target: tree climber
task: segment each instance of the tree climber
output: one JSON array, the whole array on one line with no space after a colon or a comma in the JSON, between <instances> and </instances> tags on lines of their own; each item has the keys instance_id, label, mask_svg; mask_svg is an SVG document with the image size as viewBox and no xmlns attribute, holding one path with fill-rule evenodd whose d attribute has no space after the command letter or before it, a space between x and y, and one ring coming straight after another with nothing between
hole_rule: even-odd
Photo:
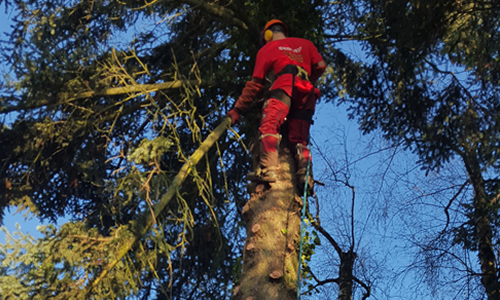
<instances>
[{"instance_id":1,"label":"tree climber","mask_svg":"<svg viewBox=\"0 0 500 300\"><path fill-rule=\"evenodd\" d=\"M279 133L280 127L288 117L290 145L294 144L298 170L296 174L298 182L303 187L307 179L309 190L313 188L314 181L311 170L308 178L306 178L307 164L311 157L307 144L308 137L316 102L320 95L319 90L312 85L324 72L326 68L326 64L316 48L311 41L305 39L288 37L288 28L282 21L274 19L267 23L262 32L263 47L258 52L252 80L247 82L233 109L226 114L231 118L232 126L238 122L241 114L245 113L250 104L264 93L264 78L269 71L273 71L276 79L270 89L263 107L259 130L260 134L260 161L256 171L257 180L268 182L273 182L277 181L278 149L281 137Z\"/></svg>"}]
</instances>

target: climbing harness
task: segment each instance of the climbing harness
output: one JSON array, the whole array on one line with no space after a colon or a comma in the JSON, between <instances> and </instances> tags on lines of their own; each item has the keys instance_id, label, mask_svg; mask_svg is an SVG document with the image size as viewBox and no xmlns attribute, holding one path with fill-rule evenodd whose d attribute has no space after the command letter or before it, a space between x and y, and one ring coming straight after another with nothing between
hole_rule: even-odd
<instances>
[{"instance_id":1,"label":"climbing harness","mask_svg":"<svg viewBox=\"0 0 500 300\"><path fill-rule=\"evenodd\" d=\"M277 75L276 73L276 78L284 75L289 74L293 76L292 83L292 94L295 87L295 77L297 76L303 80L310 81L309 76L306 70L299 66L293 64L289 64L284 67ZM288 116L289 119L298 119L303 120L308 122L312 125L314 123L312 119L315 110L303 109L298 109L296 108L291 110ZM271 91L267 93L266 98L273 98L278 100L282 102L286 105L291 108L291 100L293 96L289 96L286 92L278 88ZM303 106L307 108L309 101L315 101L315 93L314 89L306 96L307 99Z\"/></svg>"},{"instance_id":2,"label":"climbing harness","mask_svg":"<svg viewBox=\"0 0 500 300\"><path fill-rule=\"evenodd\" d=\"M277 77L281 76L285 74L292 74L293 76L297 76L302 79L307 81L311 81L309 80L309 76L306 70L303 68L297 65L291 64L287 64L277 75Z\"/></svg>"}]
</instances>

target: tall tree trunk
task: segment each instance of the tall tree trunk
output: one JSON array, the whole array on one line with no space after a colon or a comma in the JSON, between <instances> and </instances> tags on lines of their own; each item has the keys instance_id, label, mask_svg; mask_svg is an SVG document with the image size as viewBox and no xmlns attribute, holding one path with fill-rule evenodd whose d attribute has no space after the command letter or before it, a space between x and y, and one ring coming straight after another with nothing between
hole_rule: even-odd
<instances>
[{"instance_id":1,"label":"tall tree trunk","mask_svg":"<svg viewBox=\"0 0 500 300\"><path fill-rule=\"evenodd\" d=\"M353 249L351 249L347 252L343 252L339 253L340 257L341 263L339 270L339 277L338 279L339 291L338 300L352 300L353 288L353 282L354 278L353 273L354 263L357 256Z\"/></svg>"},{"instance_id":2,"label":"tall tree trunk","mask_svg":"<svg viewBox=\"0 0 500 300\"><path fill-rule=\"evenodd\" d=\"M474 197L473 201L474 211L474 219L476 234L478 245L478 256L481 267L481 281L486 291L489 300L496 300L500 299L500 290L499 286L495 254L492 245L492 232L484 180L482 176L481 169L476 157L475 149L472 149L463 156L466 168L474 190Z\"/></svg>"},{"instance_id":3,"label":"tall tree trunk","mask_svg":"<svg viewBox=\"0 0 500 300\"><path fill-rule=\"evenodd\" d=\"M243 256L243 264L240 285L234 290L235 300L291 300L296 298L296 292L298 268L298 258L300 234L300 218L301 202L300 197L296 196L295 179L295 162L288 148L280 146L280 167L278 171L278 182L269 184L265 183L252 183L248 186L251 197L243 209L243 213L247 226L247 236Z\"/></svg>"}]
</instances>

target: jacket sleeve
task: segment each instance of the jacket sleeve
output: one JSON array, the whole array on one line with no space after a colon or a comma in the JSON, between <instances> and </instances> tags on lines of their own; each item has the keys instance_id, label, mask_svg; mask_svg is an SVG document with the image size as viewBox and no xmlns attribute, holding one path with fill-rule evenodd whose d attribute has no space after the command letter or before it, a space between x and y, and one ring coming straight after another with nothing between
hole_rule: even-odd
<instances>
[{"instance_id":1,"label":"jacket sleeve","mask_svg":"<svg viewBox=\"0 0 500 300\"><path fill-rule=\"evenodd\" d=\"M320 54L317 49L312 42L308 41L309 42L311 59L311 77L310 75L311 82L314 82L320 78L325 71L327 66L327 65Z\"/></svg>"},{"instance_id":2,"label":"jacket sleeve","mask_svg":"<svg viewBox=\"0 0 500 300\"><path fill-rule=\"evenodd\" d=\"M322 59L321 61L312 66L311 82L315 82L317 80L322 76L325 71L327 66L325 62Z\"/></svg>"},{"instance_id":3,"label":"jacket sleeve","mask_svg":"<svg viewBox=\"0 0 500 300\"><path fill-rule=\"evenodd\" d=\"M264 91L264 85L260 83L253 80L247 82L242 92L235 105L235 107L239 112L240 113L244 114L250 105L257 97L261 96Z\"/></svg>"}]
</instances>

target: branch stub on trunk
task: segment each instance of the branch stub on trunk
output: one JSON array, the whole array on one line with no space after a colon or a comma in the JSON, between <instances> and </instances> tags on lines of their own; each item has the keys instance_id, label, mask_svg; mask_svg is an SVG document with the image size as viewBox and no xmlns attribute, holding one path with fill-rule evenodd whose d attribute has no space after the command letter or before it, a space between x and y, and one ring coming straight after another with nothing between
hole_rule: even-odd
<instances>
[{"instance_id":1,"label":"branch stub on trunk","mask_svg":"<svg viewBox=\"0 0 500 300\"><path fill-rule=\"evenodd\" d=\"M255 249L255 245L253 243L249 243L246 248L247 251L251 251Z\"/></svg>"},{"instance_id":2,"label":"branch stub on trunk","mask_svg":"<svg viewBox=\"0 0 500 300\"><path fill-rule=\"evenodd\" d=\"M253 225L251 230L253 234L254 232L254 234L257 233L260 229L261 228L260 224L257 224Z\"/></svg>"},{"instance_id":3,"label":"branch stub on trunk","mask_svg":"<svg viewBox=\"0 0 500 300\"><path fill-rule=\"evenodd\" d=\"M271 276L269 277L275 280L280 279L283 275L283 273L282 272L278 270L274 270L269 276Z\"/></svg>"}]
</instances>

